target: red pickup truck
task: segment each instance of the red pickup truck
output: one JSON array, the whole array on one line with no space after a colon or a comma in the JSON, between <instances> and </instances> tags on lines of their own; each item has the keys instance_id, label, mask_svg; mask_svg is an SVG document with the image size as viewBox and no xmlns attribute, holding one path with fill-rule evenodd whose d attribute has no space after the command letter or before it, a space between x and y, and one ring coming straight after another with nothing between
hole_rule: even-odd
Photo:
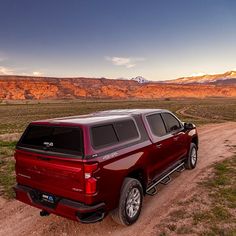
<instances>
[{"instance_id":1,"label":"red pickup truck","mask_svg":"<svg viewBox=\"0 0 236 236\"><path fill-rule=\"evenodd\" d=\"M139 218L144 194L155 195L158 184L166 184L171 180L170 175L175 171L181 171L185 169L193 169L197 162L198 138L196 128L193 124L181 122L177 117L167 110L157 109L126 109L105 111L84 115L31 122L17 144L15 153L16 165L16 176L17 184L14 189L18 200L35 207L41 209L40 215L45 216L51 213L85 223L93 223L101 220L110 212L115 221L124 225L131 225Z\"/></svg>"}]
</instances>

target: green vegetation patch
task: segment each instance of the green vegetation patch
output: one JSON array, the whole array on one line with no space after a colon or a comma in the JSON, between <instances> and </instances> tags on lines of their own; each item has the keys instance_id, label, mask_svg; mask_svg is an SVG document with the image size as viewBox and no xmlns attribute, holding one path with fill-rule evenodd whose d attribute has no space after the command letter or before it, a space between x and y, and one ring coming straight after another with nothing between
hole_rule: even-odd
<instances>
[{"instance_id":1,"label":"green vegetation patch","mask_svg":"<svg viewBox=\"0 0 236 236\"><path fill-rule=\"evenodd\" d=\"M15 167L15 163L13 159L11 158L4 158L3 160L2 158L2 162L0 165L0 195L1 195L7 198L13 198L14 194L12 187L15 185L15 171L14 173Z\"/></svg>"},{"instance_id":2,"label":"green vegetation patch","mask_svg":"<svg viewBox=\"0 0 236 236\"><path fill-rule=\"evenodd\" d=\"M213 165L213 174L209 177L205 179L198 185L197 189L198 195L195 194L187 199L183 200L178 204L178 208L171 211L167 217L161 221L159 225L155 226L155 229L158 229L157 235L161 235L164 231L166 235L182 235L180 234L188 235L211 236L215 235L230 236L236 236L236 155L231 158L217 163Z\"/></svg>"},{"instance_id":3,"label":"green vegetation patch","mask_svg":"<svg viewBox=\"0 0 236 236\"><path fill-rule=\"evenodd\" d=\"M0 139L0 165L2 160L3 162L2 158L6 156L12 156L16 145L17 141L1 141Z\"/></svg>"},{"instance_id":4,"label":"green vegetation patch","mask_svg":"<svg viewBox=\"0 0 236 236\"><path fill-rule=\"evenodd\" d=\"M0 141L0 195L2 195L7 198L12 198L14 194L12 188L15 184L15 175L14 171L15 167L15 163L13 157L12 158L13 155L16 143L15 141Z\"/></svg>"}]
</instances>

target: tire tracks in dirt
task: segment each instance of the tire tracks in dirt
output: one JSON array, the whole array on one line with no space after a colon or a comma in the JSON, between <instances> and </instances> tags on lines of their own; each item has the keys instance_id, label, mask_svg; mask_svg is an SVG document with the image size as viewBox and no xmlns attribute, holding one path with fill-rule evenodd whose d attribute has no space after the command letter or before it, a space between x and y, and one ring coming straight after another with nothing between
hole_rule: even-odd
<instances>
[{"instance_id":1,"label":"tire tracks in dirt","mask_svg":"<svg viewBox=\"0 0 236 236\"><path fill-rule=\"evenodd\" d=\"M187 112L190 108L190 106L186 106L188 107L184 107L176 111L177 114L182 116L185 117L186 117L199 120L207 121L211 122L209 121L214 121L214 120L218 122L227 122L227 120L221 119L213 119L212 117L212 119L204 117L191 114Z\"/></svg>"}]
</instances>

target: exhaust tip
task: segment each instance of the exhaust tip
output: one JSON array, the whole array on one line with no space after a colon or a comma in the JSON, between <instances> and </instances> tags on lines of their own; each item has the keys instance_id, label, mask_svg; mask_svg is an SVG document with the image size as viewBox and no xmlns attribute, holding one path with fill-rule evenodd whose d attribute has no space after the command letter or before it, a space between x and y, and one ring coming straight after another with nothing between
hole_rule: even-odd
<instances>
[{"instance_id":1,"label":"exhaust tip","mask_svg":"<svg viewBox=\"0 0 236 236\"><path fill-rule=\"evenodd\" d=\"M51 215L50 214L50 213L44 210L43 210L41 211L40 212L40 216L42 217Z\"/></svg>"}]
</instances>

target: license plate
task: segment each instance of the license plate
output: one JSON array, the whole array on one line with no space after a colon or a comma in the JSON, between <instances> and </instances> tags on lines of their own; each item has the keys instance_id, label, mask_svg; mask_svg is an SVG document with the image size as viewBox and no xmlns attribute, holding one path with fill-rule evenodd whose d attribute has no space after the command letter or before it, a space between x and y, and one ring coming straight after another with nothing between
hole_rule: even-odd
<instances>
[{"instance_id":1,"label":"license plate","mask_svg":"<svg viewBox=\"0 0 236 236\"><path fill-rule=\"evenodd\" d=\"M46 194L42 194L41 199L42 201L54 204L55 203L54 196Z\"/></svg>"}]
</instances>

